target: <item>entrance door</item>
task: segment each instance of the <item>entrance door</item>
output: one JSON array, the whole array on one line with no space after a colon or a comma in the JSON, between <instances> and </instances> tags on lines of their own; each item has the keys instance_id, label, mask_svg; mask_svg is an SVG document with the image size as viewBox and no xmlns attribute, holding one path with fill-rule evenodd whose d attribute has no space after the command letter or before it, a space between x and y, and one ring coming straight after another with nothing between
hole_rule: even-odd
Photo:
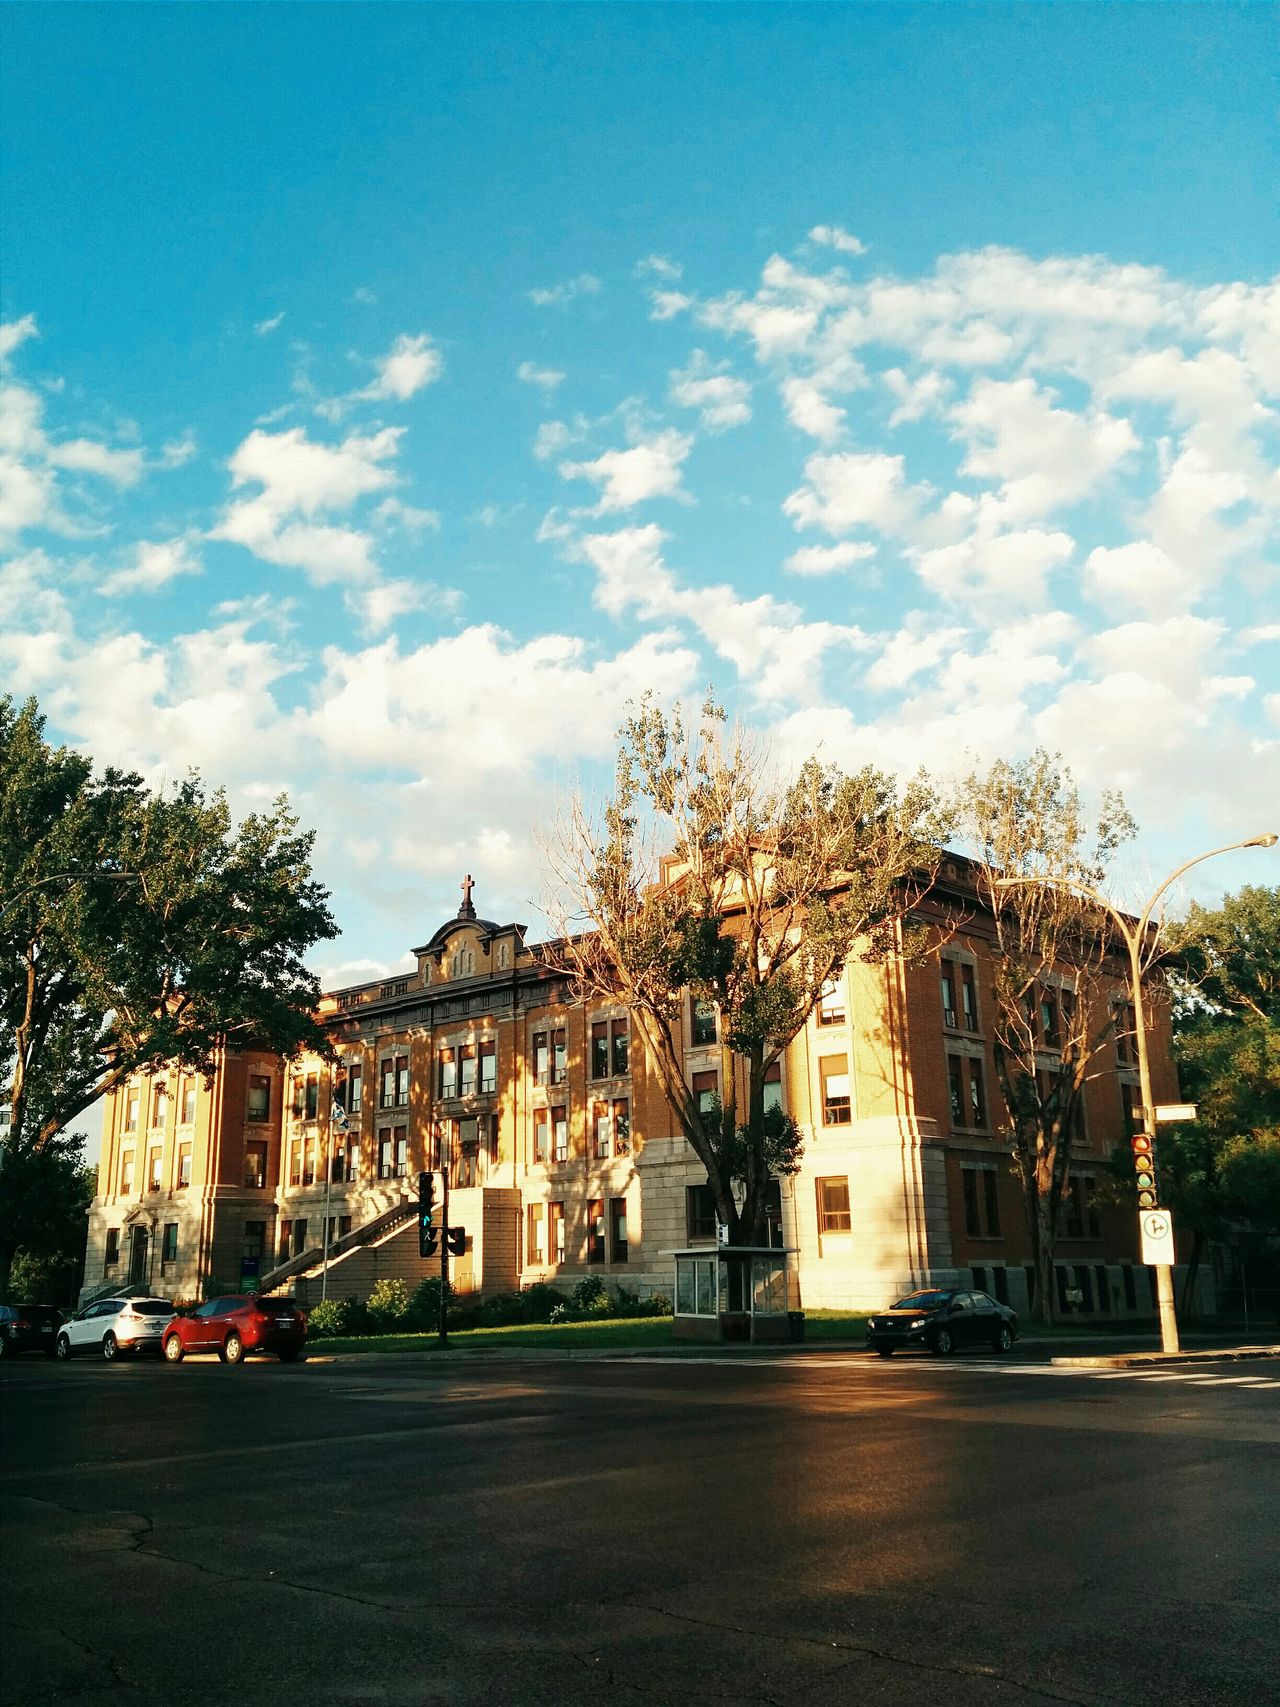
<instances>
[{"instance_id":1,"label":"entrance door","mask_svg":"<svg viewBox=\"0 0 1280 1707\"><path fill-rule=\"evenodd\" d=\"M146 1285L148 1281L148 1252L149 1236L146 1228L135 1224L131 1231L131 1248L129 1270L129 1280L131 1285Z\"/></svg>"}]
</instances>

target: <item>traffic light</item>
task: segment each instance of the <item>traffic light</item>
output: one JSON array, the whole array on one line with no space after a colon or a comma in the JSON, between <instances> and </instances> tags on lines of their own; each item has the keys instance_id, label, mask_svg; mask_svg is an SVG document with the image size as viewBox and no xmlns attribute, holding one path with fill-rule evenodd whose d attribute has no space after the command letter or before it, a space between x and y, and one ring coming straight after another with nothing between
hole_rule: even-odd
<instances>
[{"instance_id":1,"label":"traffic light","mask_svg":"<svg viewBox=\"0 0 1280 1707\"><path fill-rule=\"evenodd\" d=\"M419 1245L420 1257L426 1258L436 1254L438 1248L439 1230L434 1224L436 1205L434 1173L422 1172L418 1175L419 1235Z\"/></svg>"},{"instance_id":2,"label":"traffic light","mask_svg":"<svg viewBox=\"0 0 1280 1707\"><path fill-rule=\"evenodd\" d=\"M456 1226L448 1229L446 1234L448 1250L450 1254L456 1257L461 1257L465 1254L466 1246L466 1232L464 1227Z\"/></svg>"},{"instance_id":3,"label":"traffic light","mask_svg":"<svg viewBox=\"0 0 1280 1707\"><path fill-rule=\"evenodd\" d=\"M1146 1133L1132 1135L1131 1142L1139 1206L1141 1210L1153 1209L1158 1203L1158 1188L1151 1139Z\"/></svg>"}]
</instances>

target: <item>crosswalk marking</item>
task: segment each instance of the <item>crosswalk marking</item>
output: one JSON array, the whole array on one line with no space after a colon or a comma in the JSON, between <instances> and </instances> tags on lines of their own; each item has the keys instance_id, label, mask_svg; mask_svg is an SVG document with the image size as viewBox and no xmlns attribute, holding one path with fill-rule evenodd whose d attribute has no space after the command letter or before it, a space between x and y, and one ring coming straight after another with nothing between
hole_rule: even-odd
<instances>
[{"instance_id":1,"label":"crosswalk marking","mask_svg":"<svg viewBox=\"0 0 1280 1707\"><path fill-rule=\"evenodd\" d=\"M1214 1375L1187 1368L1172 1371L1140 1366L1111 1370L1037 1364L985 1361L902 1360L895 1360L891 1373L954 1376L973 1374L1092 1381L1123 1381L1151 1384L1173 1383L1186 1385L1243 1387L1252 1391L1280 1390L1280 1379L1255 1374ZM870 1377L889 1373L880 1363L861 1356L815 1357L807 1354L746 1357L707 1356L646 1356L627 1359L631 1364L707 1367L795 1372L798 1368L816 1371L857 1370Z\"/></svg>"}]
</instances>

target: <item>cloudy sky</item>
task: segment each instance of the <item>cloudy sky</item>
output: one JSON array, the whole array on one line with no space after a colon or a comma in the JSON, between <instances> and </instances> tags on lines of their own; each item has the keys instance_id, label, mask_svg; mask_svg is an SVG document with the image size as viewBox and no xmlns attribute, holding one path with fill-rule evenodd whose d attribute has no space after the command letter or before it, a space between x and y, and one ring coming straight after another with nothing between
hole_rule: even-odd
<instances>
[{"instance_id":1,"label":"cloudy sky","mask_svg":"<svg viewBox=\"0 0 1280 1707\"><path fill-rule=\"evenodd\" d=\"M316 960L329 983L376 975L454 910L468 869L483 914L534 921L543 885L533 833L576 779L597 776L629 697L697 698L708 681L784 755L947 771L1043 745L1062 751L1087 787L1122 786L1144 832L1124 875L1130 899L1189 854L1272 827L1280 813L1279 312L1274 10L1265 6L264 6L10 6L5 9L0 566L0 687L39 697L54 735L161 781L196 765L246 810L286 789L309 824L344 934ZM1205 867L1198 893L1280 876L1256 853Z\"/></svg>"}]
</instances>

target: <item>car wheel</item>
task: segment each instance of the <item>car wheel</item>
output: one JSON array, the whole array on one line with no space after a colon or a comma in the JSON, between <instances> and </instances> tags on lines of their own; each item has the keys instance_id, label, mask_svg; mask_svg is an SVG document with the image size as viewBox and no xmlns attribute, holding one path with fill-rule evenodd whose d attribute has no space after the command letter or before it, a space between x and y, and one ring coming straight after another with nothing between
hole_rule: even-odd
<instances>
[{"instance_id":1,"label":"car wheel","mask_svg":"<svg viewBox=\"0 0 1280 1707\"><path fill-rule=\"evenodd\" d=\"M163 1356L165 1361L175 1364L182 1362L184 1355L184 1348L180 1337L176 1334L171 1334L163 1341Z\"/></svg>"},{"instance_id":2,"label":"car wheel","mask_svg":"<svg viewBox=\"0 0 1280 1707\"><path fill-rule=\"evenodd\" d=\"M993 1339L993 1347L997 1352L1006 1353L1010 1350L1013 1344L1013 1334L1008 1324L1002 1324Z\"/></svg>"},{"instance_id":3,"label":"car wheel","mask_svg":"<svg viewBox=\"0 0 1280 1707\"><path fill-rule=\"evenodd\" d=\"M878 1356L884 1358L888 1358L892 1356L895 1348L891 1346L877 1346L874 1348Z\"/></svg>"},{"instance_id":4,"label":"car wheel","mask_svg":"<svg viewBox=\"0 0 1280 1707\"><path fill-rule=\"evenodd\" d=\"M954 1337L951 1331L945 1327L940 1327L934 1334L932 1348L935 1354L942 1356L950 1355L954 1349Z\"/></svg>"},{"instance_id":5,"label":"car wheel","mask_svg":"<svg viewBox=\"0 0 1280 1707\"><path fill-rule=\"evenodd\" d=\"M108 1331L102 1342L102 1357L109 1362L116 1360L119 1350L115 1335Z\"/></svg>"},{"instance_id":6,"label":"car wheel","mask_svg":"<svg viewBox=\"0 0 1280 1707\"><path fill-rule=\"evenodd\" d=\"M55 1355L60 1359L65 1360L70 1358L72 1350L69 1338L66 1334L62 1334L57 1337L55 1348Z\"/></svg>"},{"instance_id":7,"label":"car wheel","mask_svg":"<svg viewBox=\"0 0 1280 1707\"><path fill-rule=\"evenodd\" d=\"M229 1332L219 1349L220 1358L225 1363L234 1365L242 1362L244 1357L244 1348L242 1339L236 1332Z\"/></svg>"}]
</instances>

